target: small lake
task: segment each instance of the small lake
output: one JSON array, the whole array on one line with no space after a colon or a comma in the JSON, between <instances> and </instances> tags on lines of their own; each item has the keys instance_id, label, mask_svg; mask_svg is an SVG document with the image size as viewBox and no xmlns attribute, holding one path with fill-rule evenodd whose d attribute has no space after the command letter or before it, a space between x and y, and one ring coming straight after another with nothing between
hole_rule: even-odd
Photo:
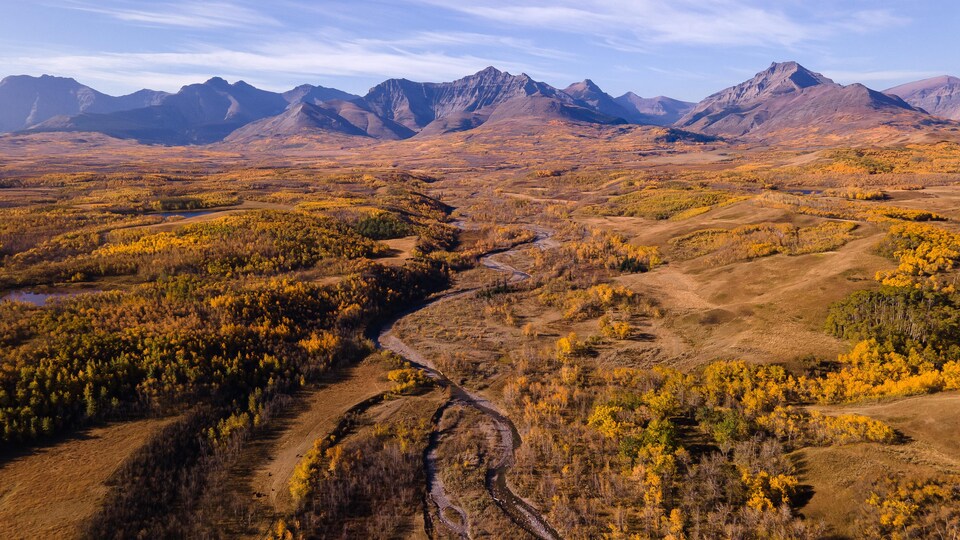
<instances>
[{"instance_id":1,"label":"small lake","mask_svg":"<svg viewBox=\"0 0 960 540\"><path fill-rule=\"evenodd\" d=\"M96 289L88 289L84 290L73 290L41 292L20 290L0 294L0 301L9 301L29 303L35 306L44 306L48 301L58 298L74 296L86 293L95 293L100 291Z\"/></svg>"},{"instance_id":2,"label":"small lake","mask_svg":"<svg viewBox=\"0 0 960 540\"><path fill-rule=\"evenodd\" d=\"M177 216L178 217L188 218L207 215L218 212L224 211L226 209L207 209L205 210L172 211L160 212L153 212L145 215L151 215L160 216L165 218Z\"/></svg>"}]
</instances>

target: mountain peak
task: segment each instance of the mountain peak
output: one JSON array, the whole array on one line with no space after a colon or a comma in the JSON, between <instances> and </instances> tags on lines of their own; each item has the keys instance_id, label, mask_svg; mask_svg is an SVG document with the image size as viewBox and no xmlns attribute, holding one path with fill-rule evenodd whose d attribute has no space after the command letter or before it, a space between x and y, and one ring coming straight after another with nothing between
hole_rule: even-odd
<instances>
[{"instance_id":1,"label":"mountain peak","mask_svg":"<svg viewBox=\"0 0 960 540\"><path fill-rule=\"evenodd\" d=\"M794 61L789 61L780 63L773 62L768 69L763 72L757 74L754 80L766 81L775 84L787 84L798 90L824 84L835 84L832 80L819 73L811 71Z\"/></svg>"},{"instance_id":2,"label":"mountain peak","mask_svg":"<svg viewBox=\"0 0 960 540\"><path fill-rule=\"evenodd\" d=\"M74 83L78 82L74 79L69 77L63 77L46 74L42 74L39 78L39 80L44 81L55 81L70 82Z\"/></svg>"},{"instance_id":3,"label":"mountain peak","mask_svg":"<svg viewBox=\"0 0 960 540\"><path fill-rule=\"evenodd\" d=\"M474 75L490 75L499 76L507 73L500 70L493 66L488 66Z\"/></svg>"},{"instance_id":4,"label":"mountain peak","mask_svg":"<svg viewBox=\"0 0 960 540\"><path fill-rule=\"evenodd\" d=\"M479 125L494 108L514 98L542 96L565 102L573 102L569 96L544 83L535 81L526 74L514 75L491 66L476 73L450 82L432 83L420 83L404 80L389 80L371 89L363 100L374 112L384 118L398 123L413 131L419 131L432 122L446 118L453 124Z\"/></svg>"},{"instance_id":5,"label":"mountain peak","mask_svg":"<svg viewBox=\"0 0 960 540\"><path fill-rule=\"evenodd\" d=\"M579 92L602 93L603 91L598 85L588 78L583 80L583 81L571 84L567 89L568 91Z\"/></svg>"},{"instance_id":6,"label":"mountain peak","mask_svg":"<svg viewBox=\"0 0 960 540\"><path fill-rule=\"evenodd\" d=\"M283 97L290 103L308 102L316 105L322 102L334 100L345 100L347 101L360 98L359 96L336 89L322 86L316 86L309 84L302 84L293 89L283 93Z\"/></svg>"},{"instance_id":7,"label":"mountain peak","mask_svg":"<svg viewBox=\"0 0 960 540\"><path fill-rule=\"evenodd\" d=\"M45 74L40 76L22 75L9 76L0 81L0 132L14 131L31 128L56 117L72 117L83 113L98 114L153 105L162 100L167 94L147 90L143 90L124 96L114 97L99 92L70 78Z\"/></svg>"},{"instance_id":8,"label":"mountain peak","mask_svg":"<svg viewBox=\"0 0 960 540\"><path fill-rule=\"evenodd\" d=\"M662 96L658 96L650 98L644 98L631 91L629 91L614 100L631 114L628 119L639 123L659 125L671 125L691 110L694 104Z\"/></svg>"},{"instance_id":9,"label":"mountain peak","mask_svg":"<svg viewBox=\"0 0 960 540\"><path fill-rule=\"evenodd\" d=\"M698 130L706 134L742 136L746 134L769 133L785 130L819 129L841 131L850 129L850 118L862 119L859 125L870 126L895 120L907 123L917 121L922 113L901 100L872 90L860 84L853 84L845 87L818 73L809 70L794 61L775 63L748 80L707 97L676 123L676 127ZM843 118L844 122L834 125L838 118Z\"/></svg>"},{"instance_id":10,"label":"mountain peak","mask_svg":"<svg viewBox=\"0 0 960 540\"><path fill-rule=\"evenodd\" d=\"M44 84L66 84L74 86L82 86L79 82L72 78L55 76L46 74L39 75L41 76L21 75L13 75L5 77L0 81L0 83L12 83L17 82L23 84L29 84L33 83Z\"/></svg>"},{"instance_id":11,"label":"mountain peak","mask_svg":"<svg viewBox=\"0 0 960 540\"><path fill-rule=\"evenodd\" d=\"M778 63L774 62L766 69L756 74L753 78L709 96L701 104L708 103L724 107L731 106L741 107L777 96L798 94L810 88L821 86L840 87L836 83L820 74L809 70L794 61Z\"/></svg>"},{"instance_id":12,"label":"mountain peak","mask_svg":"<svg viewBox=\"0 0 960 540\"><path fill-rule=\"evenodd\" d=\"M229 87L230 85L226 80L218 76L214 76L203 83L204 85L216 87Z\"/></svg>"}]
</instances>

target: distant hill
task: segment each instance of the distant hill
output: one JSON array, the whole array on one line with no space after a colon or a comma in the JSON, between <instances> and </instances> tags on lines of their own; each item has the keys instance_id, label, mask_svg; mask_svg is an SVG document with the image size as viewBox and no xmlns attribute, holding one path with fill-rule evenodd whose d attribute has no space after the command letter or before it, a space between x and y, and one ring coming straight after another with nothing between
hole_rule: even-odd
<instances>
[{"instance_id":1,"label":"distant hill","mask_svg":"<svg viewBox=\"0 0 960 540\"><path fill-rule=\"evenodd\" d=\"M229 142L235 142L324 132L391 140L411 137L414 133L406 127L391 121L382 119L365 108L361 104L339 100L324 102L318 105L306 102L296 103L279 115L261 119L243 126L230 134L225 140Z\"/></svg>"},{"instance_id":2,"label":"distant hill","mask_svg":"<svg viewBox=\"0 0 960 540\"><path fill-rule=\"evenodd\" d=\"M117 97L107 95L79 83L73 79L44 75L39 77L25 76L9 76L0 81L0 132L19 131L58 116L71 116L87 112L92 113L107 113L159 104L169 94L150 90L142 90L128 95Z\"/></svg>"},{"instance_id":3,"label":"distant hill","mask_svg":"<svg viewBox=\"0 0 960 540\"><path fill-rule=\"evenodd\" d=\"M731 136L766 136L779 132L803 130L836 133L848 132L897 123L904 126L917 125L933 121L926 113L911 106L898 97L875 91L859 84L843 86L794 62L774 63L751 79L707 97L675 123L676 127L712 135Z\"/></svg>"},{"instance_id":4,"label":"distant hill","mask_svg":"<svg viewBox=\"0 0 960 540\"><path fill-rule=\"evenodd\" d=\"M925 110L931 114L945 118L956 120L960 120L960 78L945 75L909 83L885 90L884 93L898 96L911 105Z\"/></svg>"},{"instance_id":5,"label":"distant hill","mask_svg":"<svg viewBox=\"0 0 960 540\"><path fill-rule=\"evenodd\" d=\"M297 87L282 94L287 101L292 104L301 103L310 103L316 105L324 102L337 100L350 101L361 97L333 88L305 84Z\"/></svg>"},{"instance_id":6,"label":"distant hill","mask_svg":"<svg viewBox=\"0 0 960 540\"><path fill-rule=\"evenodd\" d=\"M94 131L121 138L132 138L145 142L169 144L202 144L221 140L235 130L251 122L283 112L289 104L283 95L258 89L242 81L232 84L221 78L214 77L204 83L185 86L177 93L166 97L159 105L107 114L96 114L86 113L69 118L57 117L33 127L34 131Z\"/></svg>"},{"instance_id":7,"label":"distant hill","mask_svg":"<svg viewBox=\"0 0 960 540\"><path fill-rule=\"evenodd\" d=\"M696 104L663 96L658 96L651 98L643 98L632 92L628 92L614 99L616 103L628 111L627 119L636 123L664 126L672 125L692 109Z\"/></svg>"},{"instance_id":8,"label":"distant hill","mask_svg":"<svg viewBox=\"0 0 960 540\"><path fill-rule=\"evenodd\" d=\"M574 98L578 104L598 112L612 117L621 118L638 123L642 123L635 120L636 115L636 111L629 107L625 107L619 103L611 96L602 90L591 79L586 79L580 82L572 84L564 89L564 93Z\"/></svg>"}]
</instances>

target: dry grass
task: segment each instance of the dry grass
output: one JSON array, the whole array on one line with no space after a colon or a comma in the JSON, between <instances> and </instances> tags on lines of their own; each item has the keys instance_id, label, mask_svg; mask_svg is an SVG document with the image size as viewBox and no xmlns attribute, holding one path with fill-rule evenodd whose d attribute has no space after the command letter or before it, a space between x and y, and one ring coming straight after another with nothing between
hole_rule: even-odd
<instances>
[{"instance_id":1,"label":"dry grass","mask_svg":"<svg viewBox=\"0 0 960 540\"><path fill-rule=\"evenodd\" d=\"M910 477L936 477L960 472L960 393L947 393L914 397L888 402L837 407L817 407L823 412L831 414L860 414L886 422L905 436L906 442L899 445L860 444L840 447L809 448L794 452L793 457L800 467L802 481L813 488L813 496L801 510L808 518L825 520L838 535L855 536L856 532L854 522L862 505L870 494L873 484L897 473Z\"/></svg>"},{"instance_id":2,"label":"dry grass","mask_svg":"<svg viewBox=\"0 0 960 540\"><path fill-rule=\"evenodd\" d=\"M830 359L847 348L845 344L826 335L822 330L828 305L855 290L873 286L873 275L877 270L890 267L892 262L873 254L873 248L885 232L881 227L865 224L853 233L859 238L831 252L795 256L775 255L721 266L705 265L699 260L671 262L648 273L624 276L619 282L660 301L666 313L665 324L689 346L679 358L661 360L674 365L695 366L720 358L741 358L760 363L789 362L810 354ZM610 228L632 236L637 244L665 245L672 238L707 228L733 228L761 220L808 227L820 221L810 217L793 215L781 210L755 207L751 202L741 202L683 222L658 222L654 224L626 218L608 220L591 220L591 225Z\"/></svg>"},{"instance_id":3,"label":"dry grass","mask_svg":"<svg viewBox=\"0 0 960 540\"><path fill-rule=\"evenodd\" d=\"M0 538L78 538L84 522L95 513L110 489L107 482L120 465L155 433L174 419L168 418L125 422L87 430L55 444L38 448L28 454L11 456L0 465Z\"/></svg>"},{"instance_id":4,"label":"dry grass","mask_svg":"<svg viewBox=\"0 0 960 540\"><path fill-rule=\"evenodd\" d=\"M388 246L390 250L387 256L377 259L380 263L393 266L400 266L412 258L415 245L418 237L415 235L401 238L380 241Z\"/></svg>"},{"instance_id":5,"label":"dry grass","mask_svg":"<svg viewBox=\"0 0 960 540\"><path fill-rule=\"evenodd\" d=\"M393 385L386 378L387 368L376 360L365 360L359 364L330 374L318 387L305 389L295 395L292 405L273 421L268 433L249 444L223 480L224 490L218 494L222 506L211 515L219 515L220 527L237 537L260 538L265 534L274 520L294 510L289 485L294 469L316 440L329 434L346 411L356 404L387 390ZM238 512L229 510L238 503L246 506Z\"/></svg>"}]
</instances>

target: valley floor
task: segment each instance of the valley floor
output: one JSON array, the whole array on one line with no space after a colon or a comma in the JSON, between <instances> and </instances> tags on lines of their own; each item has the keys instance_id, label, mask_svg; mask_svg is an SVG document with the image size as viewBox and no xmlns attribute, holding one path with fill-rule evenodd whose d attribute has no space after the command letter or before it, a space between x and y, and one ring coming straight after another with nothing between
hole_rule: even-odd
<instances>
[{"instance_id":1,"label":"valley floor","mask_svg":"<svg viewBox=\"0 0 960 540\"><path fill-rule=\"evenodd\" d=\"M35 307L0 301L0 409L12 450L0 456L0 537L75 538L92 523L210 538L599 538L825 537L887 534L874 503L886 479L960 485L960 370L955 363L960 255L960 146L949 143L910 145L864 157L862 150L756 148L725 141L667 143L654 129L551 126L535 133L455 134L448 138L369 144L360 150L299 143L295 147L158 149L117 142L116 153L99 163L78 145L51 135L31 136L65 151L44 161L10 141L11 161L0 166L0 237L0 292L83 286L99 292ZM960 502L938 492L906 518L916 539L953 518ZM125 400L182 415L97 424ZM132 507L157 480L159 514L139 523L106 502ZM159 171L179 166L176 181L128 171L123 164L139 155ZM181 219L156 212L165 205L203 208ZM880 160L898 173L844 172ZM181 440L155 444L171 425L185 425ZM130 463L154 442L158 463ZM51 422L50 411L68 410L72 425Z\"/></svg>"}]
</instances>

